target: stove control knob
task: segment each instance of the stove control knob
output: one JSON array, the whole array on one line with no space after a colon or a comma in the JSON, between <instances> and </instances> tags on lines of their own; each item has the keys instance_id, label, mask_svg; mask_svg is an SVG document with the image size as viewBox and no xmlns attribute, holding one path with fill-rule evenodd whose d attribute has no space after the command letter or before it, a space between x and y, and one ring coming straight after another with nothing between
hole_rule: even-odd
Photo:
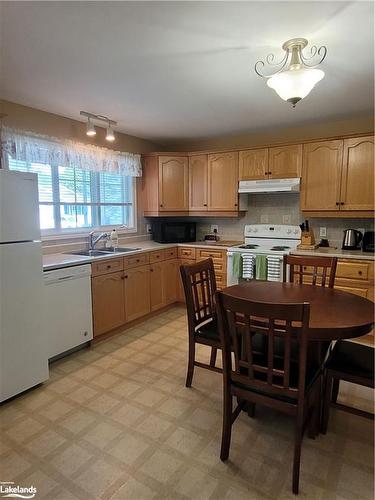
<instances>
[{"instance_id":1,"label":"stove control knob","mask_svg":"<svg viewBox=\"0 0 375 500\"><path fill-rule=\"evenodd\" d=\"M253 228L255 229L252 231L256 233L258 230L257 228Z\"/></svg>"},{"instance_id":2,"label":"stove control knob","mask_svg":"<svg viewBox=\"0 0 375 500\"><path fill-rule=\"evenodd\" d=\"M287 232L287 234L291 234L292 230L290 229L288 229Z\"/></svg>"},{"instance_id":3,"label":"stove control knob","mask_svg":"<svg viewBox=\"0 0 375 500\"><path fill-rule=\"evenodd\" d=\"M294 234L298 234L299 233L298 229L295 229L294 232Z\"/></svg>"}]
</instances>

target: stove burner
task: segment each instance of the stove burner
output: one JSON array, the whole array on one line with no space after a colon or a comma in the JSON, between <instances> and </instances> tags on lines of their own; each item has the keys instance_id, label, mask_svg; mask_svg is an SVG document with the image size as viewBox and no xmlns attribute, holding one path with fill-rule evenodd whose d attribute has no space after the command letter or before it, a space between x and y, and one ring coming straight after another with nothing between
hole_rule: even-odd
<instances>
[{"instance_id":1,"label":"stove burner","mask_svg":"<svg viewBox=\"0 0 375 500\"><path fill-rule=\"evenodd\" d=\"M270 249L272 251L283 251L291 248L287 246L275 246Z\"/></svg>"},{"instance_id":2,"label":"stove burner","mask_svg":"<svg viewBox=\"0 0 375 500\"><path fill-rule=\"evenodd\" d=\"M259 245L253 244L246 244L248 245L243 245L238 248L247 249L255 249L259 247Z\"/></svg>"}]
</instances>

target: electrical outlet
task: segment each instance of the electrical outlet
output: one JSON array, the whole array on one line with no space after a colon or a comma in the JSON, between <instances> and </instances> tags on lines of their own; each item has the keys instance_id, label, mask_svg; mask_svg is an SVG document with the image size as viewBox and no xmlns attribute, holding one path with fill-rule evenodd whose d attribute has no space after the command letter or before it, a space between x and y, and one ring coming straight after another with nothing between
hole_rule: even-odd
<instances>
[{"instance_id":1,"label":"electrical outlet","mask_svg":"<svg viewBox=\"0 0 375 500\"><path fill-rule=\"evenodd\" d=\"M263 224L267 224L269 221L268 214L262 214L260 218L260 222Z\"/></svg>"},{"instance_id":2,"label":"electrical outlet","mask_svg":"<svg viewBox=\"0 0 375 500\"><path fill-rule=\"evenodd\" d=\"M218 225L211 225L210 228L211 233L214 233L216 229L216 232L218 232Z\"/></svg>"},{"instance_id":3,"label":"electrical outlet","mask_svg":"<svg viewBox=\"0 0 375 500\"><path fill-rule=\"evenodd\" d=\"M291 224L291 215L283 215L282 220L283 220L283 224Z\"/></svg>"},{"instance_id":4,"label":"electrical outlet","mask_svg":"<svg viewBox=\"0 0 375 500\"><path fill-rule=\"evenodd\" d=\"M325 227L320 227L320 233L319 231L320 237L326 237L327 235L327 228Z\"/></svg>"},{"instance_id":5,"label":"electrical outlet","mask_svg":"<svg viewBox=\"0 0 375 500\"><path fill-rule=\"evenodd\" d=\"M152 232L151 225L152 224L146 224L146 233L148 234Z\"/></svg>"}]
</instances>

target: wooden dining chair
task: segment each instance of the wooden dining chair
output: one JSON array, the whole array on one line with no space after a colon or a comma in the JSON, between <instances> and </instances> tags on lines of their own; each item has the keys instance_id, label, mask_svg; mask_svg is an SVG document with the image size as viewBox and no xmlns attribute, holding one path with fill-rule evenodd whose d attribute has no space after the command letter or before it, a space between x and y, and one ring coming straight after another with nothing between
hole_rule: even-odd
<instances>
[{"instance_id":1,"label":"wooden dining chair","mask_svg":"<svg viewBox=\"0 0 375 500\"><path fill-rule=\"evenodd\" d=\"M335 280L337 264L337 257L331 257L305 256L284 255L283 262L283 281L287 282L289 278L289 282L293 283L318 285L333 288ZM288 268L289 270L289 276L288 275Z\"/></svg>"},{"instance_id":2,"label":"wooden dining chair","mask_svg":"<svg viewBox=\"0 0 375 500\"><path fill-rule=\"evenodd\" d=\"M317 400L320 393L320 366L307 365L307 354L309 315L310 306L306 303L294 304L271 304L254 302L234 297L219 291L217 295L217 304L219 327L221 338L223 358L223 382L224 386L222 439L220 459L225 462L229 455L232 425L246 404L251 403L254 410L256 402L291 415L294 419L294 431L293 492L298 494L301 448L302 440L305 428L310 424L311 438L316 435L319 421ZM264 336L267 348L264 353L256 353L253 348L253 338L255 334ZM298 327L298 333L295 337L298 344L299 360L295 363L291 357L292 335L292 323L294 328ZM281 339L284 344L284 355L282 359L274 354L275 339ZM238 404L233 412L233 397L237 398Z\"/></svg>"},{"instance_id":3,"label":"wooden dining chair","mask_svg":"<svg viewBox=\"0 0 375 500\"><path fill-rule=\"evenodd\" d=\"M374 419L375 414L337 402L340 382L342 380L352 383L375 389L374 380L374 354L375 352L373 347L347 341L338 341L331 352L325 366L325 391L321 432L326 434L328 426L329 416L329 411L331 406L366 418Z\"/></svg>"},{"instance_id":4,"label":"wooden dining chair","mask_svg":"<svg viewBox=\"0 0 375 500\"><path fill-rule=\"evenodd\" d=\"M215 303L216 281L213 260L211 258L192 264L179 266L185 295L187 311L188 325L188 365L186 383L186 387L191 387L193 376L195 366L222 373L222 370L216 366L217 349L221 349L220 335L218 329ZM206 345L211 347L211 356L209 364L196 361L195 356L195 347L197 343Z\"/></svg>"}]
</instances>

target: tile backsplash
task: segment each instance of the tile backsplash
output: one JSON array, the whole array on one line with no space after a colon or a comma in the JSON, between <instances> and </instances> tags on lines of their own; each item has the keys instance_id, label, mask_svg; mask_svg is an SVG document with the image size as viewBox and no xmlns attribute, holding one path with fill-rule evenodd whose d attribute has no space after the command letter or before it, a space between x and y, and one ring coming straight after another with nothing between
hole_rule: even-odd
<instances>
[{"instance_id":1,"label":"tile backsplash","mask_svg":"<svg viewBox=\"0 0 375 500\"><path fill-rule=\"evenodd\" d=\"M197 239L202 240L205 234L210 233L210 224L217 224L219 227L219 235L222 239L243 240L244 225L261 223L270 224L288 224L297 225L303 221L303 217L299 207L299 199L300 195L297 193L277 193L269 194L241 195L248 197L248 210L243 217L237 219L221 218L213 218L207 219L201 218L197 218ZM317 243L321 240L319 233L320 227L325 227L327 232L326 238L329 240L331 246L341 247L343 236L343 230L349 228L369 230L374 230L374 221L371 219L345 219L323 218L309 218L310 224L314 232Z\"/></svg>"}]
</instances>

